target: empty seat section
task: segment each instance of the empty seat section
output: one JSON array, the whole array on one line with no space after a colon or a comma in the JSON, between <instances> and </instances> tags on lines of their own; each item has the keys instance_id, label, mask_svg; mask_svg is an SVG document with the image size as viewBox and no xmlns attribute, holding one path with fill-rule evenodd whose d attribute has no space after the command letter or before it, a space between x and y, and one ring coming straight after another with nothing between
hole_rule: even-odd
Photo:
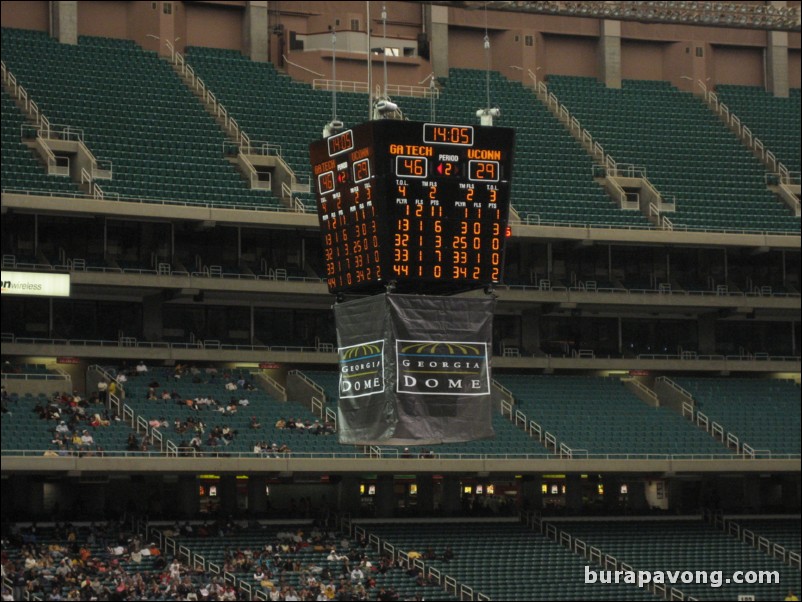
<instances>
[{"instance_id":1,"label":"empty seat section","mask_svg":"<svg viewBox=\"0 0 802 602\"><path fill-rule=\"evenodd\" d=\"M39 192L50 194L74 195L80 192L79 188L68 176L56 175L48 175L46 167L37 154L22 142L22 126L26 122L25 117L3 87L2 94L2 191Z\"/></svg>"},{"instance_id":2,"label":"empty seat section","mask_svg":"<svg viewBox=\"0 0 802 602\"><path fill-rule=\"evenodd\" d=\"M716 90L719 100L727 105L730 109L763 143L790 171L800 171L800 131L802 127L800 115L800 88L789 89L789 96L785 98L775 96L765 91L762 87L750 86L718 85Z\"/></svg>"},{"instance_id":3,"label":"empty seat section","mask_svg":"<svg viewBox=\"0 0 802 602\"><path fill-rule=\"evenodd\" d=\"M732 454L732 452L678 414L666 408L655 408L646 404L629 391L619 379L608 377L498 375L494 377L514 394L517 406L530 420L534 420L577 454L599 454L712 455Z\"/></svg>"},{"instance_id":4,"label":"empty seat section","mask_svg":"<svg viewBox=\"0 0 802 602\"><path fill-rule=\"evenodd\" d=\"M747 444L756 450L785 454L799 454L802 447L800 440L800 386L791 380L763 379L683 378L673 379L681 386L691 393L696 402L697 409L707 415L710 420L720 423L727 431L737 436L742 444Z\"/></svg>"},{"instance_id":5,"label":"empty seat section","mask_svg":"<svg viewBox=\"0 0 802 602\"><path fill-rule=\"evenodd\" d=\"M802 547L802 528L800 516L788 518L765 518L761 517L749 518L737 518L733 520L742 529L751 530L756 536L768 539L771 544L778 544L782 546L789 552L799 554Z\"/></svg>"},{"instance_id":6,"label":"empty seat section","mask_svg":"<svg viewBox=\"0 0 802 602\"><path fill-rule=\"evenodd\" d=\"M585 562L578 556L541 535L516 523L448 522L441 521L436 523L394 524L364 524L366 532L407 553L414 551L424 554L429 549L436 554L436 560L426 560L426 565L434 568L494 600L655 600L649 592L631 585L619 584L605 585L584 583ZM449 561L442 559L446 547L451 547L454 557Z\"/></svg>"},{"instance_id":7,"label":"empty seat section","mask_svg":"<svg viewBox=\"0 0 802 602\"><path fill-rule=\"evenodd\" d=\"M3 28L2 33L3 60L53 124L67 125L83 131L83 141L99 160L112 162L113 179L97 181L108 199L133 199L255 209L276 209L279 203L267 190L251 190L245 180L224 156L225 136L217 124L164 60L129 41L81 36L77 45L60 44L46 34Z\"/></svg>"},{"instance_id":8,"label":"empty seat section","mask_svg":"<svg viewBox=\"0 0 802 602\"><path fill-rule=\"evenodd\" d=\"M498 124L516 128L516 149L512 196L513 204L524 218L530 215L533 221L649 227L640 212L625 212L618 209L592 178L592 161L582 148L536 98L532 92L494 72L491 76L493 91L504 114ZM331 119L332 92L313 90L309 85L293 81L288 76L278 73L273 65L253 62L236 52L194 47L187 50L188 61L252 138L266 140L279 147L284 158L303 179L309 177L308 143L320 137L322 126ZM485 72L478 70L452 69L436 104L436 121L448 123L476 123L475 111L487 103L483 94ZM352 92L338 92L337 97L337 117L351 127L368 119L366 95ZM430 99L409 97L395 98L408 120L432 121Z\"/></svg>"},{"instance_id":9,"label":"empty seat section","mask_svg":"<svg viewBox=\"0 0 802 602\"><path fill-rule=\"evenodd\" d=\"M787 566L709 525L698 520L677 520L657 521L637 520L614 522L610 521L556 522L559 528L629 565L638 570L665 571L707 571L710 576L717 570L722 580L718 587L712 587L710 583L678 583L674 586L686 594L701 600L735 600L740 595L754 595L756 600L782 600L789 590L800 591L800 574L798 570ZM735 571L763 571L778 571L780 582L771 584L726 583L733 577Z\"/></svg>"},{"instance_id":10,"label":"empty seat section","mask_svg":"<svg viewBox=\"0 0 802 602\"><path fill-rule=\"evenodd\" d=\"M621 89L608 88L593 78L549 75L549 88L617 162L645 168L649 180L667 199L676 201L676 212L667 214L675 226L706 230L799 232L799 222L779 197L768 190L765 180L766 168L700 99L689 93L681 92L665 81L624 81Z\"/></svg>"}]
</instances>

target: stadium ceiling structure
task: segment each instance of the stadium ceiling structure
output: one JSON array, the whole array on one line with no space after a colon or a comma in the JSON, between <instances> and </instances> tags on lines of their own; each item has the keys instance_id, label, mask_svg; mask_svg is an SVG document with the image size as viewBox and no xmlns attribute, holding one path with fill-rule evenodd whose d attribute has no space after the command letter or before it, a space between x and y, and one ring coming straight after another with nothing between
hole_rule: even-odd
<instances>
[{"instance_id":1,"label":"stadium ceiling structure","mask_svg":"<svg viewBox=\"0 0 802 602\"><path fill-rule=\"evenodd\" d=\"M552 15L611 19L647 23L674 24L796 32L800 32L800 6L782 7L766 4L739 2L709 2L658 0L640 1L539 1L502 0L498 1L432 1L431 4L474 10L482 9Z\"/></svg>"}]
</instances>

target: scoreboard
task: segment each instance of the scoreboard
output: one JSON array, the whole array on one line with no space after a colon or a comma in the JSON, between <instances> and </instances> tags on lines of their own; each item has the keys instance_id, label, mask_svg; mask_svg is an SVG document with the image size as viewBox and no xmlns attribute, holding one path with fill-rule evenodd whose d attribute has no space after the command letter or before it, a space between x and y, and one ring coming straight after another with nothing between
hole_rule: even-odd
<instances>
[{"instance_id":1,"label":"scoreboard","mask_svg":"<svg viewBox=\"0 0 802 602\"><path fill-rule=\"evenodd\" d=\"M330 292L374 292L393 282L399 292L445 293L487 286L501 282L509 207L514 134L511 128L380 120L368 122L312 143L310 148L327 282Z\"/></svg>"}]
</instances>

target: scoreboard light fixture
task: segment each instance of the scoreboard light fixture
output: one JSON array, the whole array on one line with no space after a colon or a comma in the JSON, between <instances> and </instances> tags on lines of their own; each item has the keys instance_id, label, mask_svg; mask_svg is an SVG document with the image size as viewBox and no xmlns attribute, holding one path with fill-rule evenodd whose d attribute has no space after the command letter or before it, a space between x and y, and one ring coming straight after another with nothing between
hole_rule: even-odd
<instances>
[{"instance_id":1,"label":"scoreboard light fixture","mask_svg":"<svg viewBox=\"0 0 802 602\"><path fill-rule=\"evenodd\" d=\"M800 6L776 6L771 3L745 2L710 2L663 0L633 0L611 1L598 0L584 1L524 1L520 0L482 1L475 0L461 1L449 1L427 0L427 3L471 10L491 10L576 17L608 19L646 23L680 24L684 25L800 32Z\"/></svg>"}]
</instances>

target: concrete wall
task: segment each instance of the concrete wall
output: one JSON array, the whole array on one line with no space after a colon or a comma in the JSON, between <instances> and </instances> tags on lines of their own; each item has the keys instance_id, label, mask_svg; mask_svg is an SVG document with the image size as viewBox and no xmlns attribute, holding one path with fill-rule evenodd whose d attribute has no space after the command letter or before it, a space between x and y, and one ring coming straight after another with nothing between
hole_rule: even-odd
<instances>
[{"instance_id":1,"label":"concrete wall","mask_svg":"<svg viewBox=\"0 0 802 602\"><path fill-rule=\"evenodd\" d=\"M711 79L718 84L749 85L763 85L763 49L751 47L715 46L713 50L713 61Z\"/></svg>"},{"instance_id":2,"label":"concrete wall","mask_svg":"<svg viewBox=\"0 0 802 602\"><path fill-rule=\"evenodd\" d=\"M42 31L48 31L49 27L50 2L39 0L4 0L0 5L0 18L4 27L39 30Z\"/></svg>"}]
</instances>

